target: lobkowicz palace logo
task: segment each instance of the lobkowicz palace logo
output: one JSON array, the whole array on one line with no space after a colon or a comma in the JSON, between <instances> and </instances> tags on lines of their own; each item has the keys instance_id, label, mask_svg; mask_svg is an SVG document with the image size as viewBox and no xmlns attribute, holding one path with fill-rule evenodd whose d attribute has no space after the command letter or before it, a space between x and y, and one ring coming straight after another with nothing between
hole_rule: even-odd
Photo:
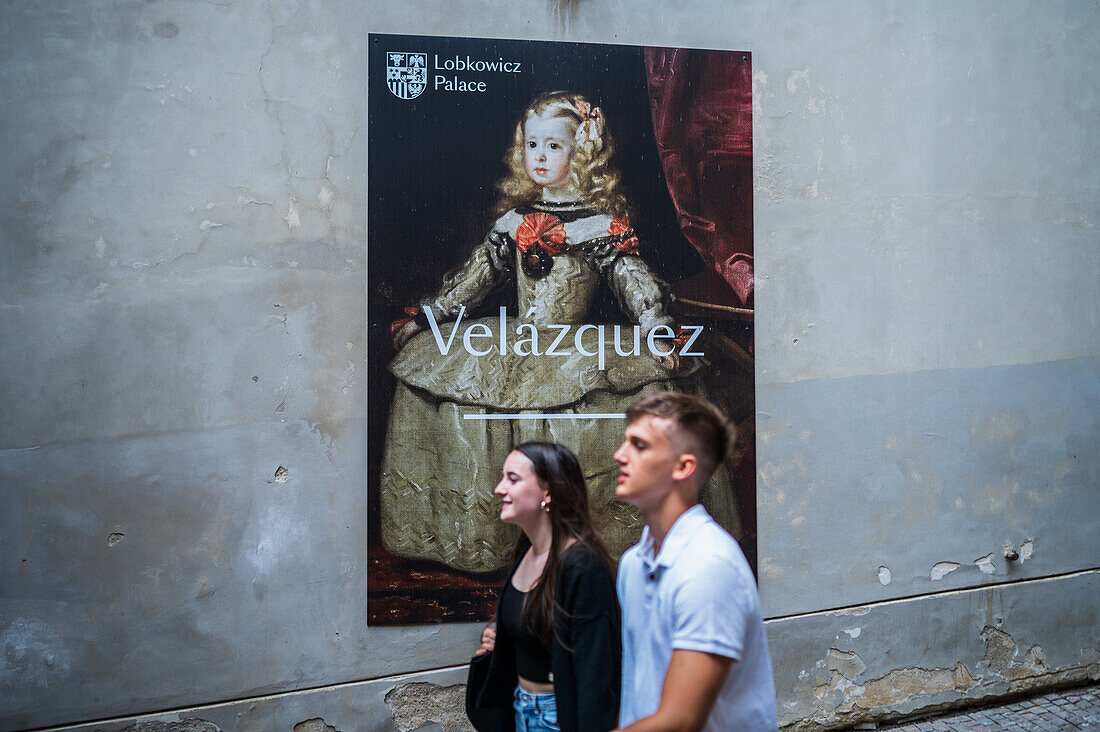
<instances>
[{"instance_id":1,"label":"lobkowicz palace logo","mask_svg":"<svg viewBox=\"0 0 1100 732\"><path fill-rule=\"evenodd\" d=\"M397 52L387 52L387 85L391 92L400 99L411 100L421 95L427 86L427 53Z\"/></svg>"},{"instance_id":2,"label":"lobkowicz palace logo","mask_svg":"<svg viewBox=\"0 0 1100 732\"><path fill-rule=\"evenodd\" d=\"M523 74L526 66L523 62L502 57L474 58L469 55L452 54L441 58L438 54L433 54L431 87L438 92L459 93L484 93L489 90L492 81L490 75L499 74ZM428 74L429 68L428 54L423 52L387 51L387 86L396 97L405 100L411 100L420 96L429 86Z\"/></svg>"}]
</instances>

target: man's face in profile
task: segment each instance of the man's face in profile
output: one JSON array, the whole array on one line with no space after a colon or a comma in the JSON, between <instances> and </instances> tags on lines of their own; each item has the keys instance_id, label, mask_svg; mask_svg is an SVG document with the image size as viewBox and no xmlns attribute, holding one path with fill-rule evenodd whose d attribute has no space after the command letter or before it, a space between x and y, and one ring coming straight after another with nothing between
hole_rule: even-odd
<instances>
[{"instance_id":1,"label":"man's face in profile","mask_svg":"<svg viewBox=\"0 0 1100 732\"><path fill-rule=\"evenodd\" d=\"M644 415L626 427L623 442L613 455L620 466L620 475L616 491L617 497L636 506L644 512L649 508L658 505L671 490L673 485L672 474L679 457L679 451L675 449L669 434L673 427L670 419L648 415Z\"/></svg>"}]
</instances>

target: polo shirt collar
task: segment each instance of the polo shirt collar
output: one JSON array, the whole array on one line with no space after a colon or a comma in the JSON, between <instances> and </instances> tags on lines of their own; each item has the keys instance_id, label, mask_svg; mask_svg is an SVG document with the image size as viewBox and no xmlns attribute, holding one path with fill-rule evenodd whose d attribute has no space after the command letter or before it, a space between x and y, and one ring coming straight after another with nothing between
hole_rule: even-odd
<instances>
[{"instance_id":1,"label":"polo shirt collar","mask_svg":"<svg viewBox=\"0 0 1100 732\"><path fill-rule=\"evenodd\" d=\"M642 555L648 572L658 567L665 568L671 567L693 537L699 527L707 521L707 514L702 504L696 504L678 517L664 538L659 554L654 559L653 554L653 539L650 533L648 526L644 528L641 542L643 549Z\"/></svg>"}]
</instances>

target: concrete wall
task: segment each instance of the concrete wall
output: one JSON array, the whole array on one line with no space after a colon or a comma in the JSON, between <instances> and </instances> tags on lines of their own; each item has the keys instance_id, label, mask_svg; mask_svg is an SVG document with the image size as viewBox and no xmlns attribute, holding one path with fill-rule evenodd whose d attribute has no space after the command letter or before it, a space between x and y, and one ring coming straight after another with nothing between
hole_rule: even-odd
<instances>
[{"instance_id":1,"label":"concrete wall","mask_svg":"<svg viewBox=\"0 0 1100 732\"><path fill-rule=\"evenodd\" d=\"M106 720L85 729L455 729L461 666L475 645L476 625L368 629L365 623L365 139L366 33L388 32L554 39L751 50L754 62L760 570L783 724L829 726L1100 677L1100 543L1100 266L1096 75L1100 49L1100 10L1096 3L996 2L666 3L578 0L571 15L539 2L61 2L17 2L0 4L0 476L0 729L17 729ZM1002 558L1006 544L1026 554L1012 564Z\"/></svg>"}]
</instances>

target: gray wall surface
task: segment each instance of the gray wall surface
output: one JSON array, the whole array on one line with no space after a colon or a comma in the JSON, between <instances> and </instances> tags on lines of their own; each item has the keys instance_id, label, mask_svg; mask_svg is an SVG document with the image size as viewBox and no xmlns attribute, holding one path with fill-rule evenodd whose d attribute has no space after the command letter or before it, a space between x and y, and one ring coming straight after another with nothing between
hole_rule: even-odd
<instances>
[{"instance_id":1,"label":"gray wall surface","mask_svg":"<svg viewBox=\"0 0 1100 732\"><path fill-rule=\"evenodd\" d=\"M759 566L783 724L825 727L1100 677L1100 587L1100 271L1097 66L1100 61L1100 6L1097 2L638 2L579 0L561 7L541 2L186 2L182 0L38 3L0 3L0 425L0 730L111 720L88 729L457 729L458 685L480 629L476 624L396 628L366 627L365 498L366 34L373 31L745 49L753 53ZM1003 560L1006 544L1024 553L1015 564Z\"/></svg>"}]
</instances>

